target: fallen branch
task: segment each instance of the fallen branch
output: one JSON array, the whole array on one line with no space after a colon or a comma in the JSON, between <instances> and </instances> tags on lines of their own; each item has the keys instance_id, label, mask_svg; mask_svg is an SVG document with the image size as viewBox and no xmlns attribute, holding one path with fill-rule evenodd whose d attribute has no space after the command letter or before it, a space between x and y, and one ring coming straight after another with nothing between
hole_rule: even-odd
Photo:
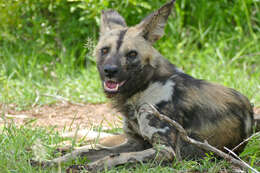
<instances>
[{"instance_id":1,"label":"fallen branch","mask_svg":"<svg viewBox=\"0 0 260 173\"><path fill-rule=\"evenodd\" d=\"M207 143L207 141L201 142L195 140L189 137L185 129L177 122L160 113L153 105L149 104L148 104L152 109L154 115L161 120L167 121L170 124L176 128L176 130L178 130L180 134L180 136L184 141L194 145L201 149L212 152L230 162L235 165L247 170L250 169L255 173L259 173L259 172L252 168L248 166L249 165L244 162L239 161L241 160L236 159L233 157L214 147Z\"/></svg>"}]
</instances>

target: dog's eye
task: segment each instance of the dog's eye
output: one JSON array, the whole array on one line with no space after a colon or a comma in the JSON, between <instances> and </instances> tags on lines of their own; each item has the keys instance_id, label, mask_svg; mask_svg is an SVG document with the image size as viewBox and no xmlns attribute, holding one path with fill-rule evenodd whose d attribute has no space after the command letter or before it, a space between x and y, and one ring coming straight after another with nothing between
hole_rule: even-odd
<instances>
[{"instance_id":1,"label":"dog's eye","mask_svg":"<svg viewBox=\"0 0 260 173\"><path fill-rule=\"evenodd\" d=\"M109 47L105 47L101 49L101 54L104 55L108 54L109 50L110 50Z\"/></svg>"},{"instance_id":2,"label":"dog's eye","mask_svg":"<svg viewBox=\"0 0 260 173\"><path fill-rule=\"evenodd\" d=\"M137 52L133 50L129 52L125 55L130 58L135 58L137 56Z\"/></svg>"}]
</instances>

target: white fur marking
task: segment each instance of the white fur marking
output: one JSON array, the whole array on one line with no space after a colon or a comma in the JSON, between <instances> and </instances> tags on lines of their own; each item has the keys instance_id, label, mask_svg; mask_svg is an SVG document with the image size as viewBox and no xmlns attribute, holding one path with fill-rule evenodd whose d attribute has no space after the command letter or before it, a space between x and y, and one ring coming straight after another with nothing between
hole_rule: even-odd
<instances>
[{"instance_id":1,"label":"white fur marking","mask_svg":"<svg viewBox=\"0 0 260 173\"><path fill-rule=\"evenodd\" d=\"M149 103L150 104L155 105L163 101L170 101L172 97L173 91L174 91L173 87L175 84L173 81L169 80L163 85L162 83L158 82L153 83L149 85L147 89L142 92L136 94L132 97L129 99L128 103L129 103L133 105L140 105L145 103Z\"/></svg>"}]
</instances>

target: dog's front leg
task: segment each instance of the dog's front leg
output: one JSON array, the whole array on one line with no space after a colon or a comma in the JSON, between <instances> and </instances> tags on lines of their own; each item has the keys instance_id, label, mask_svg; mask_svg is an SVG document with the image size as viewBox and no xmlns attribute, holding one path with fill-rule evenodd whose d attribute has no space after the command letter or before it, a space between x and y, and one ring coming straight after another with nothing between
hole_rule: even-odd
<instances>
[{"instance_id":1,"label":"dog's front leg","mask_svg":"<svg viewBox=\"0 0 260 173\"><path fill-rule=\"evenodd\" d=\"M157 162L165 161L169 161L173 160L176 156L174 150L174 144L176 140L176 130L163 121L161 121L154 116L152 111L149 111L150 107L148 105L144 105L139 109L137 117L138 124L142 137L148 141L154 147L142 151L117 154L111 155L84 166L80 166L76 165L71 167L67 169L67 172L76 172L82 170L87 170L91 172L96 172L101 171L105 169L109 169L115 166L124 164L129 163L133 163L153 161L159 161Z\"/></svg>"},{"instance_id":2,"label":"dog's front leg","mask_svg":"<svg viewBox=\"0 0 260 173\"><path fill-rule=\"evenodd\" d=\"M95 149L91 148L91 146L89 145L80 148L75 150L70 153L66 154L63 156L56 158L52 160L40 162L36 161L31 161L33 165L42 165L43 167L55 165L61 163L63 163L72 159L83 157L85 157L92 162L110 155L115 155L119 153L126 152L130 152L143 150L147 148L146 143L140 138L128 136L126 142L120 145L113 147L105 147L99 146L99 148Z\"/></svg>"}]
</instances>

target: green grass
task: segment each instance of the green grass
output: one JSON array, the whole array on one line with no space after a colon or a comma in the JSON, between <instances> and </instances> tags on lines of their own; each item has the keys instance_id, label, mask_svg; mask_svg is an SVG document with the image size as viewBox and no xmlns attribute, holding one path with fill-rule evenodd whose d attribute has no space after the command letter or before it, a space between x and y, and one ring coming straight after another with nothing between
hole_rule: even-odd
<instances>
[{"instance_id":1,"label":"green grass","mask_svg":"<svg viewBox=\"0 0 260 173\"><path fill-rule=\"evenodd\" d=\"M59 134L55 132L55 128L46 128L34 127L34 121L31 121L19 127L11 124L2 127L0 135L0 158L1 166L0 164L1 173L34 173L43 172L41 173L59 172L59 169L64 170L70 165L75 164L81 164L85 163L86 159L68 161L67 163L59 166L48 168L43 168L35 166L31 166L29 163L30 159L35 158L35 154L32 150L33 146L38 145L37 155L41 156L45 159L50 159L59 156L59 153L54 154L55 149L61 141L69 140L75 143L74 139L61 138ZM231 165L223 160L217 160L209 153L208 156L199 161L175 161L167 165L153 163L134 165L127 165L112 169L107 172L118 172L122 173L127 172L165 172L183 171L214 172L218 172L222 170L231 171ZM258 135L252 139L243 153L241 154L242 158L252 166L256 168L260 171L260 157L259 142L260 136Z\"/></svg>"},{"instance_id":2,"label":"green grass","mask_svg":"<svg viewBox=\"0 0 260 173\"><path fill-rule=\"evenodd\" d=\"M101 103L109 101L104 97L95 64L95 60L91 55L97 38L98 24L98 19L101 9L112 8L118 9L127 19L128 24L135 24L152 10L157 8L166 1L139 0L123 1L119 3L105 3L97 0L93 1L91 11L85 0L69 1L42 1L37 3L27 0L26 2L14 1L0 1L1 10L0 17L1 21L0 28L0 105L15 105L16 110L29 109L34 105L38 106L60 102L57 98L52 96L60 96L77 103ZM169 19L166 29L166 35L155 46L165 57L189 74L197 78L209 80L235 89L246 95L255 106L260 106L260 6L259 0L213 1L200 0L196 1L183 0L176 3L173 14ZM55 157L53 153L55 148L50 145L56 145L63 140L55 128L37 128L33 126L34 122L30 122L19 127L12 124L6 124L0 127L0 173L57 172L59 168L48 168L32 167L28 161L34 156L30 148L39 140L46 149L48 159ZM183 171L188 170L214 172L225 169L230 170L230 165L223 161L217 161L210 156L201 162L194 162L190 161L174 162L169 166L156 166L151 164L139 165L134 168L124 166L111 170L110 172L165 172ZM245 150L241 155L242 159L260 171L260 135L251 139ZM63 170L70 164L84 162L76 159L61 166ZM120 132L121 129L114 128L108 132ZM4 119L3 114L0 119Z\"/></svg>"},{"instance_id":3,"label":"green grass","mask_svg":"<svg viewBox=\"0 0 260 173\"><path fill-rule=\"evenodd\" d=\"M17 105L16 109L22 109L27 108L34 104L40 105L53 103L58 100L54 97L48 97L48 95L61 96L75 102L85 102L97 103L104 102L105 98L102 91L97 71L92 59L89 60L87 68L78 66L74 64L73 55L65 55L59 54L63 58L58 58L51 61L41 58L42 55L34 51L30 51L32 47L21 43L18 48L16 47L1 46L2 50L0 53L2 57L0 61L1 66L0 71L0 103ZM81 46L84 46L83 42Z\"/></svg>"}]
</instances>

